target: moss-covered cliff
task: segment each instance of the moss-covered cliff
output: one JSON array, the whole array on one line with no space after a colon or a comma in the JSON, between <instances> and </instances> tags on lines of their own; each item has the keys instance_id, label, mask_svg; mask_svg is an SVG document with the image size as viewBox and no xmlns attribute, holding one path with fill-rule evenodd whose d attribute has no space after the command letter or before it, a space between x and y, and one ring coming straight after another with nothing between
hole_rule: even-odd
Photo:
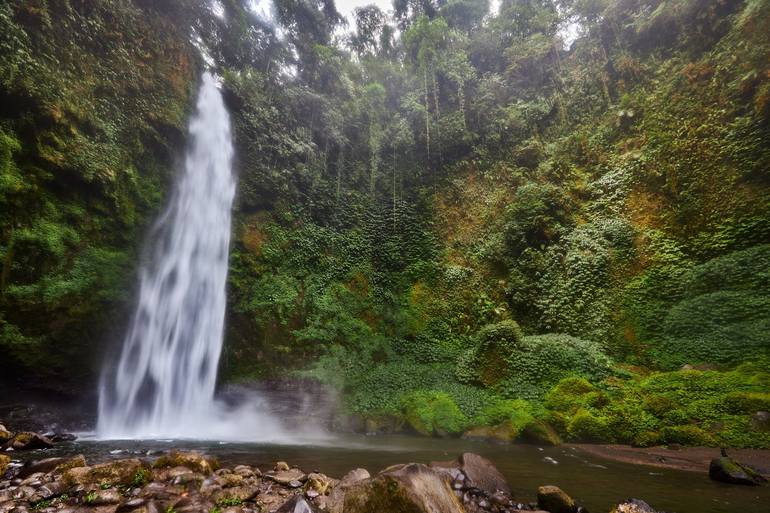
<instances>
[{"instance_id":1,"label":"moss-covered cliff","mask_svg":"<svg viewBox=\"0 0 770 513\"><path fill-rule=\"evenodd\" d=\"M175 171L174 159L184 147L184 124L201 65L193 41L207 48L220 74L235 133L239 187L232 248L223 381L293 375L312 376L340 389L346 413L368 418L372 428L402 426L433 434L473 433L504 438L561 436L574 439L768 446L770 438L755 413L768 409L770 199L770 4L765 0L656 0L503 2L499 15L489 16L484 1L397 3L393 20L371 7L356 12L353 33L340 37L340 17L330 2L274 0L276 28L239 1L208 2L50 1L11 3L0 8L0 109L2 297L0 344L3 374L16 382L91 384L103 355L125 321L140 243Z\"/></svg>"}]
</instances>

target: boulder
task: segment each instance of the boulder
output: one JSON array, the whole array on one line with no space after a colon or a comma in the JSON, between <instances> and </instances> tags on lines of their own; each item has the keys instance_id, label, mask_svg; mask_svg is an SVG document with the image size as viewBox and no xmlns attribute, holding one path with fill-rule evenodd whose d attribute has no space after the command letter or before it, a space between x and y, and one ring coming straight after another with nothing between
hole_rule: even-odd
<instances>
[{"instance_id":1,"label":"boulder","mask_svg":"<svg viewBox=\"0 0 770 513\"><path fill-rule=\"evenodd\" d=\"M631 499L619 504L612 509L610 513L659 513L653 509L650 505L645 502L641 500L635 499Z\"/></svg>"},{"instance_id":2,"label":"boulder","mask_svg":"<svg viewBox=\"0 0 770 513\"><path fill-rule=\"evenodd\" d=\"M86 461L83 455L79 455L71 457L60 457L48 458L40 460L29 461L24 464L19 471L16 477L23 479L26 477L38 472L47 473L55 471L62 472L70 468L86 466Z\"/></svg>"},{"instance_id":3,"label":"boulder","mask_svg":"<svg viewBox=\"0 0 770 513\"><path fill-rule=\"evenodd\" d=\"M119 460L89 467L73 467L65 470L62 476L62 480L67 486L72 487L82 485L98 485L105 484L130 486L137 477L149 471L145 463L138 459L134 459Z\"/></svg>"},{"instance_id":4,"label":"boulder","mask_svg":"<svg viewBox=\"0 0 770 513\"><path fill-rule=\"evenodd\" d=\"M99 506L119 504L123 498L116 489L106 489L104 490L98 490L86 496L86 504L93 506Z\"/></svg>"},{"instance_id":5,"label":"boulder","mask_svg":"<svg viewBox=\"0 0 770 513\"><path fill-rule=\"evenodd\" d=\"M219 463L215 458L211 458L195 451L179 451L173 450L168 453L163 455L155 461L153 467L157 468L161 468L183 466L205 475L209 475L219 468Z\"/></svg>"},{"instance_id":6,"label":"boulder","mask_svg":"<svg viewBox=\"0 0 770 513\"><path fill-rule=\"evenodd\" d=\"M490 461L474 453L463 453L458 460L458 466L462 470L466 477L466 486L472 488L477 488L483 491L488 495L492 495L499 490L507 494L511 495L511 490L505 479L502 475Z\"/></svg>"},{"instance_id":7,"label":"boulder","mask_svg":"<svg viewBox=\"0 0 770 513\"><path fill-rule=\"evenodd\" d=\"M300 495L296 495L291 498L280 507L275 513L317 513L318 509L309 501Z\"/></svg>"},{"instance_id":8,"label":"boulder","mask_svg":"<svg viewBox=\"0 0 770 513\"><path fill-rule=\"evenodd\" d=\"M328 501L327 508L330 513L342 513L345 493L350 487L359 482L370 478L371 476L367 470L362 468L357 468L345 474L332 490Z\"/></svg>"},{"instance_id":9,"label":"boulder","mask_svg":"<svg viewBox=\"0 0 770 513\"><path fill-rule=\"evenodd\" d=\"M11 463L11 459L8 455L0 454L0 479L2 479L8 468L10 463Z\"/></svg>"},{"instance_id":10,"label":"boulder","mask_svg":"<svg viewBox=\"0 0 770 513\"><path fill-rule=\"evenodd\" d=\"M547 485L538 488L537 497L537 501L538 507L551 513L576 513L577 507L573 499L557 486Z\"/></svg>"},{"instance_id":11,"label":"boulder","mask_svg":"<svg viewBox=\"0 0 770 513\"><path fill-rule=\"evenodd\" d=\"M445 478L438 472L425 465L412 463L391 469L387 469L374 477L354 482L344 493L343 509L344 513L389 513L396 512L423 513L465 513L464 509L453 492Z\"/></svg>"},{"instance_id":12,"label":"boulder","mask_svg":"<svg viewBox=\"0 0 770 513\"><path fill-rule=\"evenodd\" d=\"M724 457L715 458L710 462L709 471L709 476L712 480L734 484L749 485L757 485L767 480L751 467L744 465L729 457L723 456Z\"/></svg>"},{"instance_id":13,"label":"boulder","mask_svg":"<svg viewBox=\"0 0 770 513\"><path fill-rule=\"evenodd\" d=\"M8 430L6 428L3 424L0 424L0 444L4 444L13 437L13 434Z\"/></svg>"},{"instance_id":14,"label":"boulder","mask_svg":"<svg viewBox=\"0 0 770 513\"><path fill-rule=\"evenodd\" d=\"M215 491L211 496L212 500L217 503L229 501L245 502L255 499L260 493L259 487L255 485L244 485Z\"/></svg>"},{"instance_id":15,"label":"boulder","mask_svg":"<svg viewBox=\"0 0 770 513\"><path fill-rule=\"evenodd\" d=\"M327 495L334 486L335 480L321 473L309 473L304 488L306 492L314 492L318 495Z\"/></svg>"},{"instance_id":16,"label":"boulder","mask_svg":"<svg viewBox=\"0 0 770 513\"><path fill-rule=\"evenodd\" d=\"M286 471L290 470L290 469L289 465L285 462L283 461L279 461L275 463L274 468L273 470L277 472L282 471Z\"/></svg>"},{"instance_id":17,"label":"boulder","mask_svg":"<svg viewBox=\"0 0 770 513\"><path fill-rule=\"evenodd\" d=\"M306 474L299 469L293 467L292 469L280 471L272 471L265 474L264 477L275 482L285 486L291 486L294 482L299 483L305 482L307 478Z\"/></svg>"},{"instance_id":18,"label":"boulder","mask_svg":"<svg viewBox=\"0 0 770 513\"><path fill-rule=\"evenodd\" d=\"M4 443L3 448L4 449L12 448L14 450L29 450L49 448L53 446L53 442L49 439L35 432L20 432L15 435Z\"/></svg>"}]
</instances>

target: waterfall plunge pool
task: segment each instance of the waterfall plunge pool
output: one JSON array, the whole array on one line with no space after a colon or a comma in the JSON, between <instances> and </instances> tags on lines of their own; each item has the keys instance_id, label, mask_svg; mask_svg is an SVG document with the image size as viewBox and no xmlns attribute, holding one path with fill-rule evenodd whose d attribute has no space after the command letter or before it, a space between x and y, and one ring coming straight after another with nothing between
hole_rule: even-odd
<instances>
[{"instance_id":1,"label":"waterfall plunge pool","mask_svg":"<svg viewBox=\"0 0 770 513\"><path fill-rule=\"evenodd\" d=\"M607 512L612 505L630 497L643 499L656 509L670 513L765 513L770 503L770 486L744 487L713 482L705 472L701 473L616 462L592 456L573 446L541 447L530 445L500 445L452 439L433 439L400 435L387 436L331 435L327 438L287 444L175 440L96 440L86 436L76 441L57 444L53 449L14 454L29 460L62 455L84 454L89 463L132 457L150 457L170 449L197 450L217 457L224 466L243 464L255 465L264 470L271 468L275 461L283 460L308 472L316 470L337 478L355 468L362 467L373 473L393 464L411 462L426 463L452 459L467 451L478 453L492 460L511 485L516 499L525 502L534 501L538 485L556 484L593 512Z\"/></svg>"}]
</instances>

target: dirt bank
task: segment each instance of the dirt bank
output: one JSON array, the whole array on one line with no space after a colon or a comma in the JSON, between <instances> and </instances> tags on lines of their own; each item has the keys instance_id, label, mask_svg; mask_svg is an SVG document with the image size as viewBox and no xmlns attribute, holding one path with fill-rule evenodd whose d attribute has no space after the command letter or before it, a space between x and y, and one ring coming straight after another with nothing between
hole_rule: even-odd
<instances>
[{"instance_id":1,"label":"dirt bank","mask_svg":"<svg viewBox=\"0 0 770 513\"><path fill-rule=\"evenodd\" d=\"M604 444L569 444L574 447L591 455L615 461L698 472L708 472L709 462L720 455L720 450L716 448L704 447L684 447L676 449L663 447L641 448L624 445ZM766 476L770 476L770 449L729 449L728 454L740 461L756 468Z\"/></svg>"}]
</instances>

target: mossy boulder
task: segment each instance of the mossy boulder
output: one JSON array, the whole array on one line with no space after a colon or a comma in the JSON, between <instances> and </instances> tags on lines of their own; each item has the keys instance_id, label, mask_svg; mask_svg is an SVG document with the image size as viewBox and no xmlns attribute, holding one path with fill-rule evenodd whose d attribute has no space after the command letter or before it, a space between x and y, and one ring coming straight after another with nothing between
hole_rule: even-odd
<instances>
[{"instance_id":1,"label":"mossy boulder","mask_svg":"<svg viewBox=\"0 0 770 513\"><path fill-rule=\"evenodd\" d=\"M6 427L2 424L0 424L0 445L4 444L5 443L13 437L13 433L6 429Z\"/></svg>"},{"instance_id":2,"label":"mossy boulder","mask_svg":"<svg viewBox=\"0 0 770 513\"><path fill-rule=\"evenodd\" d=\"M414 463L387 469L373 478L361 480L352 484L345 493L343 509L345 513L464 513L465 511L442 474L427 466Z\"/></svg>"},{"instance_id":3,"label":"mossy boulder","mask_svg":"<svg viewBox=\"0 0 770 513\"><path fill-rule=\"evenodd\" d=\"M524 441L535 444L551 446L556 446L561 445L562 441L555 429L543 421L535 420L525 426L521 433L521 437Z\"/></svg>"},{"instance_id":4,"label":"mossy boulder","mask_svg":"<svg viewBox=\"0 0 770 513\"><path fill-rule=\"evenodd\" d=\"M547 485L538 488L537 497L537 503L539 508L550 513L575 513L577 509L575 502L572 498L557 486Z\"/></svg>"},{"instance_id":5,"label":"mossy boulder","mask_svg":"<svg viewBox=\"0 0 770 513\"><path fill-rule=\"evenodd\" d=\"M11 461L10 457L4 454L0 454L0 479L5 474Z\"/></svg>"},{"instance_id":6,"label":"mossy boulder","mask_svg":"<svg viewBox=\"0 0 770 513\"><path fill-rule=\"evenodd\" d=\"M34 432L21 432L15 434L11 439L7 440L3 446L4 449L12 448L14 450L27 450L42 449L52 447L53 443L51 440L44 436Z\"/></svg>"},{"instance_id":7,"label":"mossy boulder","mask_svg":"<svg viewBox=\"0 0 770 513\"><path fill-rule=\"evenodd\" d=\"M171 451L157 459L153 465L154 468L160 468L184 466L193 471L206 475L210 474L220 468L219 462L215 458L211 458L195 451Z\"/></svg>"},{"instance_id":8,"label":"mossy boulder","mask_svg":"<svg viewBox=\"0 0 770 513\"><path fill-rule=\"evenodd\" d=\"M137 476L149 471L149 466L141 460L136 458L128 459L105 463L89 467L73 467L65 470L62 476L62 480L66 486L71 487L83 485L107 485L116 486L118 485L129 486L133 485Z\"/></svg>"},{"instance_id":9,"label":"mossy boulder","mask_svg":"<svg viewBox=\"0 0 770 513\"><path fill-rule=\"evenodd\" d=\"M766 482L766 479L759 474L756 470L746 465L744 465L729 457L725 456L713 459L710 463L709 470L709 476L712 480L734 484L747 485L753 486Z\"/></svg>"}]
</instances>

